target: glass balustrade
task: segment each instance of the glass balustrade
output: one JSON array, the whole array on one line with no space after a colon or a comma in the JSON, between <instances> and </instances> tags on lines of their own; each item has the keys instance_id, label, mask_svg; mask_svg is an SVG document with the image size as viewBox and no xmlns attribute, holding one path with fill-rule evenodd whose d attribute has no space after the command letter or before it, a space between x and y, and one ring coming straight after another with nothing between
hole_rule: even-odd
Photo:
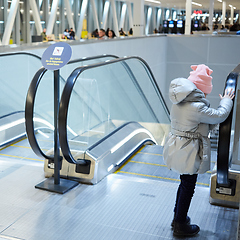
<instances>
[{"instance_id":1,"label":"glass balustrade","mask_svg":"<svg viewBox=\"0 0 240 240\"><path fill-rule=\"evenodd\" d=\"M151 72L149 68L143 60L139 58L131 57L111 61L103 63L76 69L68 79L62 94L61 102L64 106L62 108L68 107L66 119L66 133L69 146L71 152L84 151L123 124L131 121L135 121L139 123L151 132L159 145L163 145L169 132L170 121L168 110ZM69 103L65 106L68 96L70 96ZM61 122L62 115L61 114L60 119Z\"/></svg>"}]
</instances>

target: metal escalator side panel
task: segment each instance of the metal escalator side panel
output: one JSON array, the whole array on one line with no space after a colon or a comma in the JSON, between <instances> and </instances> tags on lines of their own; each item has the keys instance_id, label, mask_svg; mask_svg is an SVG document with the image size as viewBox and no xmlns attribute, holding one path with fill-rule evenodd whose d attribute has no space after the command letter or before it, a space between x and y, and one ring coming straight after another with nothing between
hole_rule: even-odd
<instances>
[{"instance_id":1,"label":"metal escalator side panel","mask_svg":"<svg viewBox=\"0 0 240 240\"><path fill-rule=\"evenodd\" d=\"M33 78L28 90L26 99L25 108L25 119L26 131L29 142L34 152L40 157L42 157L53 160L53 157L45 155L39 146L35 135L34 122L34 104L37 91L40 82L47 70L43 67L38 70Z\"/></svg>"},{"instance_id":2,"label":"metal escalator side panel","mask_svg":"<svg viewBox=\"0 0 240 240\"><path fill-rule=\"evenodd\" d=\"M151 133L146 129L136 122L131 122L116 130L118 131L114 131L114 134L109 134L105 139L94 146L90 148L86 151L86 155L96 162L95 167L95 173L94 177L91 182L94 184L98 182L107 175L111 173L116 171L124 162L144 145L149 144L157 144Z\"/></svg>"},{"instance_id":3,"label":"metal escalator side panel","mask_svg":"<svg viewBox=\"0 0 240 240\"><path fill-rule=\"evenodd\" d=\"M233 111L233 107L229 115L225 121L220 124L219 129L219 137L217 155L217 183L222 186L228 186L229 184L228 170L229 168L229 154L230 144L231 130ZM227 89L233 88L235 92L237 85L239 73L240 72L231 72L228 76L226 82L226 84L224 90ZM235 97L233 100L233 104L234 106Z\"/></svg>"}]
</instances>

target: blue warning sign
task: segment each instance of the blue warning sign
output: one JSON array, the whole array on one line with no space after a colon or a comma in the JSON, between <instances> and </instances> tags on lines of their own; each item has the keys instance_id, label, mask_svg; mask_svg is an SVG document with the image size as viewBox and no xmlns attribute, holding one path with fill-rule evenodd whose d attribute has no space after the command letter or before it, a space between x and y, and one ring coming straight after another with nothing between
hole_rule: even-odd
<instances>
[{"instance_id":1,"label":"blue warning sign","mask_svg":"<svg viewBox=\"0 0 240 240\"><path fill-rule=\"evenodd\" d=\"M60 43L56 43L48 47L43 53L41 61L44 67L49 70L56 70L61 68L65 65L67 64L70 59L72 54L72 50L68 43L62 42L58 42Z\"/></svg>"}]
</instances>

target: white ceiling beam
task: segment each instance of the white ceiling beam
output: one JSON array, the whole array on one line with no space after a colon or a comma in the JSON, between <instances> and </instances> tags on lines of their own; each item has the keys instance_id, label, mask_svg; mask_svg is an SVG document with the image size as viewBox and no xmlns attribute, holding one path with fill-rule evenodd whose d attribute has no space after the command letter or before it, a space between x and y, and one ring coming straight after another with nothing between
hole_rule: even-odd
<instances>
[{"instance_id":1,"label":"white ceiling beam","mask_svg":"<svg viewBox=\"0 0 240 240\"><path fill-rule=\"evenodd\" d=\"M11 34L14 24L15 19L19 4L19 0L13 0L11 3L10 10L8 15L7 22L5 26L2 41L2 45L9 45L9 42Z\"/></svg>"},{"instance_id":2,"label":"white ceiling beam","mask_svg":"<svg viewBox=\"0 0 240 240\"><path fill-rule=\"evenodd\" d=\"M41 34L43 31L42 27L39 13L39 9L38 8L35 0L29 0L30 6L31 10L32 8L33 17L35 24L35 26L37 31L37 35L41 35Z\"/></svg>"},{"instance_id":3,"label":"white ceiling beam","mask_svg":"<svg viewBox=\"0 0 240 240\"><path fill-rule=\"evenodd\" d=\"M74 31L76 31L75 29L75 25L73 20L73 16L69 0L64 0L64 4L66 8L67 17L69 26L73 28Z\"/></svg>"},{"instance_id":4,"label":"white ceiling beam","mask_svg":"<svg viewBox=\"0 0 240 240\"><path fill-rule=\"evenodd\" d=\"M81 34L83 26L83 21L84 21L87 8L88 4L88 0L83 0L80 13L80 16L77 28L76 36L79 40L81 38Z\"/></svg>"}]
</instances>

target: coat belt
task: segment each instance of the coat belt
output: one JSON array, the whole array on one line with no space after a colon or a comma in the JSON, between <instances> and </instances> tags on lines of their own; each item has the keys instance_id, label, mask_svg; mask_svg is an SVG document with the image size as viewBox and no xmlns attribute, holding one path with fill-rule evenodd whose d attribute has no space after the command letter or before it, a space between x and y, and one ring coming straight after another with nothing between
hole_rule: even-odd
<instances>
[{"instance_id":1,"label":"coat belt","mask_svg":"<svg viewBox=\"0 0 240 240\"><path fill-rule=\"evenodd\" d=\"M191 139L203 139L201 138L205 136L202 136L202 134L198 132L186 132L180 131L173 129L171 129L171 133L176 136L185 137ZM207 137L206 135L205 137Z\"/></svg>"}]
</instances>

